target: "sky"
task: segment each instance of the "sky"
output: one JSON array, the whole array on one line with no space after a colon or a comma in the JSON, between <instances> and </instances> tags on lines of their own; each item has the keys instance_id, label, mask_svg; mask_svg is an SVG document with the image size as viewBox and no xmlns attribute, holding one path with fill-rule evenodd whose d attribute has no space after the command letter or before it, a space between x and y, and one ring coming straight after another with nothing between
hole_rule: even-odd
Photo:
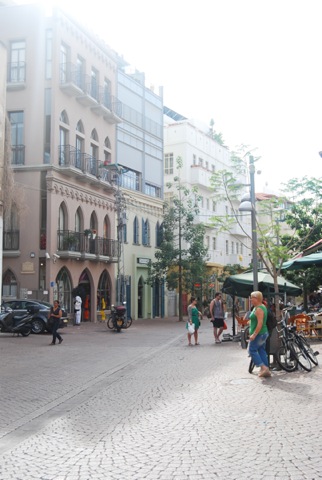
<instances>
[{"instance_id":1,"label":"sky","mask_svg":"<svg viewBox=\"0 0 322 480\"><path fill-rule=\"evenodd\" d=\"M111 48L123 56L125 60L145 74L147 86L163 87L164 105L187 117L209 124L212 118L215 122L215 130L222 133L225 143L231 151L241 144L247 145L255 157L260 157L256 164L259 174L255 176L255 192L277 193L281 184L295 177L312 176L318 178L322 176L322 158L318 155L322 148L322 26L321 22L322 0L90 0L56 0L56 4L102 38ZM51 0L42 0L42 4L52 4ZM38 3L24 0L17 3Z\"/></svg>"}]
</instances>

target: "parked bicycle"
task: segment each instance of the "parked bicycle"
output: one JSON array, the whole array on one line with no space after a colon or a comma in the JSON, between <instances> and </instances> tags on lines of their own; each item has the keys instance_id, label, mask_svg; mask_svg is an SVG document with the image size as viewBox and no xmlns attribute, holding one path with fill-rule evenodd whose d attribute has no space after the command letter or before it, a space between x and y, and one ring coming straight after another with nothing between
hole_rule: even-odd
<instances>
[{"instance_id":1,"label":"parked bicycle","mask_svg":"<svg viewBox=\"0 0 322 480\"><path fill-rule=\"evenodd\" d=\"M287 321L289 317L288 309L284 309L282 313L282 319L277 323L281 328L277 327L281 344L276 353L276 361L284 371L291 372L297 369L299 365L306 371L311 371L312 367L318 365L318 361L317 356L320 352L315 352L310 345L308 341L300 331L300 333L296 331L296 326L288 326Z\"/></svg>"}]
</instances>

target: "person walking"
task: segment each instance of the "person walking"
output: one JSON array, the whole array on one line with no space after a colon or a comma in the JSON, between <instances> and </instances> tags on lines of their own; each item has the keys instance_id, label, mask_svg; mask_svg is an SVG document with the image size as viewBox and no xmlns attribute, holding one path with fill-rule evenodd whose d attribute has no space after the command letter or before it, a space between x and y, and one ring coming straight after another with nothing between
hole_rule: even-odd
<instances>
[{"instance_id":1,"label":"person walking","mask_svg":"<svg viewBox=\"0 0 322 480\"><path fill-rule=\"evenodd\" d=\"M74 313L75 317L74 322L75 325L79 325L81 322L81 316L82 300L80 296L78 295L77 295L74 300Z\"/></svg>"},{"instance_id":2,"label":"person walking","mask_svg":"<svg viewBox=\"0 0 322 480\"><path fill-rule=\"evenodd\" d=\"M196 305L197 304L197 300L195 297L191 297L190 304L188 307L188 320L186 324L186 328L188 332L187 334L188 338L188 345L190 346L194 345L190 342L193 334L194 336L195 345L199 345L198 338L198 330L200 326L200 313ZM194 326L194 333L192 334L190 333L188 328L189 324Z\"/></svg>"},{"instance_id":3,"label":"person walking","mask_svg":"<svg viewBox=\"0 0 322 480\"><path fill-rule=\"evenodd\" d=\"M59 300L55 300L53 306L50 311L49 315L50 321L51 319L52 333L53 337L50 345L55 345L56 343L56 339L58 338L60 344L62 343L63 339L59 333L57 331L60 326L60 320L62 316L62 310L59 304Z\"/></svg>"},{"instance_id":4,"label":"person walking","mask_svg":"<svg viewBox=\"0 0 322 480\"><path fill-rule=\"evenodd\" d=\"M214 329L215 344L221 343L220 336L222 334L224 327L224 318L225 316L224 303L222 300L222 296L220 292L217 292L214 299L210 302L210 310L212 317L211 321L213 325Z\"/></svg>"},{"instance_id":5,"label":"person walking","mask_svg":"<svg viewBox=\"0 0 322 480\"><path fill-rule=\"evenodd\" d=\"M268 356L266 350L266 341L269 335L266 323L267 319L267 309L263 302L263 294L259 291L255 291L251 293L251 302L253 307L254 307L250 315L249 346L249 353L255 365L260 368L259 377L267 377L271 376L269 369Z\"/></svg>"}]
</instances>

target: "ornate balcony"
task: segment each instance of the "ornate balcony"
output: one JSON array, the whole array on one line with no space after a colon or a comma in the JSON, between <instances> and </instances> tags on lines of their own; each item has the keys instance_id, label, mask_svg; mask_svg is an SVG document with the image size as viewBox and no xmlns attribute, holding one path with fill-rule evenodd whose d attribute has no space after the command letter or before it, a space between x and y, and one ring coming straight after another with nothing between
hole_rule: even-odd
<instances>
[{"instance_id":1,"label":"ornate balcony","mask_svg":"<svg viewBox=\"0 0 322 480\"><path fill-rule=\"evenodd\" d=\"M67 230L57 230L57 250L61 258L76 258L81 260L104 261L108 263L113 263L118 261L120 250L119 242L116 240L99 237L91 231L78 232Z\"/></svg>"}]
</instances>

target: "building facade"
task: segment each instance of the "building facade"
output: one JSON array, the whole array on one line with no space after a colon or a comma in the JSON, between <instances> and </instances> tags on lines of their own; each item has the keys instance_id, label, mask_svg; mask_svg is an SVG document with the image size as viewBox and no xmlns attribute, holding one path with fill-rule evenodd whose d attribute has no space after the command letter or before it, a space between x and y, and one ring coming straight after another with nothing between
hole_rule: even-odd
<instances>
[{"instance_id":1,"label":"building facade","mask_svg":"<svg viewBox=\"0 0 322 480\"><path fill-rule=\"evenodd\" d=\"M117 159L120 172L119 181L121 197L118 212L118 221L122 253L119 274L121 291L125 294L133 318L163 317L165 313L164 288L162 284L156 284L151 287L147 282L149 262L153 260L162 222L163 206L164 161L163 156L163 96L162 89L157 93L146 87L144 74L132 69L120 61L117 77L118 97L122 104L122 123L117 124L116 133Z\"/></svg>"},{"instance_id":2,"label":"building facade","mask_svg":"<svg viewBox=\"0 0 322 480\"><path fill-rule=\"evenodd\" d=\"M201 197L200 212L195 221L204 224L206 228L205 243L208 250L208 256L209 284L213 287L213 292L221 287L218 277L222 271L223 267L228 264L237 264L247 268L251 262L250 227L250 215L240 216L240 222L244 228L237 222L231 227L229 232L219 232L213 227L212 217L219 216L233 216L232 206L228 200L220 202L215 200L214 191L211 182L211 177L216 171L223 170L232 171L231 155L228 149L215 141L209 134L209 128L199 122L190 120L165 107L164 145L165 165L165 182L171 182L178 173L176 166L176 157L181 157L184 166L180 170L180 178L182 185L186 185L189 189L196 186ZM238 179L240 183L246 184L246 176ZM204 296L205 292L197 291L199 296ZM238 201L234 206L234 210L238 211ZM171 195L171 191L165 193L165 197Z\"/></svg>"},{"instance_id":3,"label":"building facade","mask_svg":"<svg viewBox=\"0 0 322 480\"><path fill-rule=\"evenodd\" d=\"M107 308L120 298L117 281L121 278L127 290L132 317L152 315L155 309L153 288L146 286L146 259L152 257L155 239L154 229L162 212L163 181L162 110L162 98L147 89L134 76L125 74L126 63L115 52L57 8L48 17L39 6L23 6L2 6L0 18L0 39L7 51L7 89L6 110L11 126L11 161L20 201L15 204L4 223L3 270L3 298L17 298L31 296L52 301L57 297L67 312L73 313L73 293L77 288L83 297L83 320L96 321L97 311ZM138 222L137 243L132 229Z\"/></svg>"}]
</instances>

